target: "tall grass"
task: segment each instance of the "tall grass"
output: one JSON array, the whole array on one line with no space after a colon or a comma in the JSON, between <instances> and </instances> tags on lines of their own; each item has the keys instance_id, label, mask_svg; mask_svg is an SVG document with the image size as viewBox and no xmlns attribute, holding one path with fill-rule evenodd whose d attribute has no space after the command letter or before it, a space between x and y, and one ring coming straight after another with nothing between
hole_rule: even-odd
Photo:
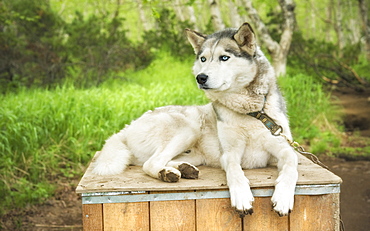
<instances>
[{"instance_id":1,"label":"tall grass","mask_svg":"<svg viewBox=\"0 0 370 231\"><path fill-rule=\"evenodd\" d=\"M6 199L0 201L0 207L4 209L0 213L11 207L21 207L29 203L34 203L52 195L55 183L61 178L67 179L83 175L84 168L96 151L101 149L105 139L122 128L132 120L138 117L144 112L159 106L174 104L179 105L200 105L208 102L203 93L197 88L191 72L192 61L180 61L162 53L147 69L135 72L126 72L119 75L120 78L107 81L100 87L85 89L76 89L70 83L53 90L24 90L17 93L0 96L0 197ZM312 83L309 76L296 75L281 78L281 85L288 102L290 118L295 137L302 141L313 142L321 133L322 125L331 119L331 111L328 97L319 84Z\"/></svg>"},{"instance_id":2,"label":"tall grass","mask_svg":"<svg viewBox=\"0 0 370 231\"><path fill-rule=\"evenodd\" d=\"M17 93L0 96L1 105L0 110L0 197L7 199L0 202L0 207L9 209L12 205L21 206L52 195L53 189L47 182L56 180L60 177L72 177L81 175L86 164L91 158L96 150L100 150L105 139L122 128L132 120L138 117L144 112L159 106L174 104L190 105L207 103L206 99L200 90L196 88L190 69L191 65L190 61L185 64L170 57L162 56L146 69L139 72L127 72L123 76L131 81L115 80L108 81L98 88L78 89L68 85L52 90L24 90Z\"/></svg>"},{"instance_id":3,"label":"tall grass","mask_svg":"<svg viewBox=\"0 0 370 231\"><path fill-rule=\"evenodd\" d=\"M330 93L324 90L322 84L316 82L313 77L302 74L295 74L279 78L279 83L282 89L284 97L286 98L291 130L296 141L310 145L310 151L316 154L321 154L325 152L330 148L339 146L341 141L340 134L341 129L338 122L341 120L338 108L331 104L330 97L331 97Z\"/></svg>"}]
</instances>

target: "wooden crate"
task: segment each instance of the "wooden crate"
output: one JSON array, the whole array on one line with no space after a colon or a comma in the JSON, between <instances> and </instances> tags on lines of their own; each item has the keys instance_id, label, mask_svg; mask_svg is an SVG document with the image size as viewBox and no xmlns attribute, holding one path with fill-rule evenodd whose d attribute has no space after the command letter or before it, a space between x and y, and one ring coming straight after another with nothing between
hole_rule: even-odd
<instances>
[{"instance_id":1,"label":"wooden crate","mask_svg":"<svg viewBox=\"0 0 370 231\"><path fill-rule=\"evenodd\" d=\"M289 216L280 217L274 212L270 201L274 188L274 182L277 176L277 169L273 166L261 169L245 170L245 174L250 181L255 198L253 215L242 218L231 208L224 170L200 166L200 178L196 180L182 179L176 183L166 183L152 178L143 173L141 167L131 165L123 174L112 176L98 176L91 173L91 164L82 178L75 192L82 194L83 226L85 231L100 230L149 230L154 231L171 230L197 231L222 230L251 230L255 231L264 230L294 230L302 231L306 230L319 231L340 229L339 208L339 198L341 179L329 171L313 163L304 157L300 155L298 168L299 176L295 196L295 203L293 211Z\"/></svg>"}]
</instances>

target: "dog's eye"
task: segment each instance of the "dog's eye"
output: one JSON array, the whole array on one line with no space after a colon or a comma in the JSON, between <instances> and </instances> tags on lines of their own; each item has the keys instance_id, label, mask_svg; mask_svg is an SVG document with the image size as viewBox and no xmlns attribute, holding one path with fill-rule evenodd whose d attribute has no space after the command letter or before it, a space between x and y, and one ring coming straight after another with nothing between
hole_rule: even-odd
<instances>
[{"instance_id":1,"label":"dog's eye","mask_svg":"<svg viewBox=\"0 0 370 231\"><path fill-rule=\"evenodd\" d=\"M201 62L205 62L206 60L207 59L203 56L200 58Z\"/></svg>"},{"instance_id":2,"label":"dog's eye","mask_svg":"<svg viewBox=\"0 0 370 231\"><path fill-rule=\"evenodd\" d=\"M230 57L225 55L223 55L219 57L220 62L221 61L225 61L229 60Z\"/></svg>"}]
</instances>

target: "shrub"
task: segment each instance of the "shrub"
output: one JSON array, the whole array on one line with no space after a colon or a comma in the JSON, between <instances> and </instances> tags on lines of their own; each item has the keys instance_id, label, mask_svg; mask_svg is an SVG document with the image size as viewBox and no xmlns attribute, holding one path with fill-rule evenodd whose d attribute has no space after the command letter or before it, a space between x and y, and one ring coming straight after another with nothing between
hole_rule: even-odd
<instances>
[{"instance_id":1,"label":"shrub","mask_svg":"<svg viewBox=\"0 0 370 231\"><path fill-rule=\"evenodd\" d=\"M143 36L144 41L148 43L149 47L158 49L159 50L165 50L173 56L181 58L187 58L195 53L192 48L189 44L186 38L185 33L185 28L193 28L193 24L187 21L182 22L176 19L175 13L171 10L165 8L160 11L159 16L157 23L158 27L152 30L146 32Z\"/></svg>"}]
</instances>

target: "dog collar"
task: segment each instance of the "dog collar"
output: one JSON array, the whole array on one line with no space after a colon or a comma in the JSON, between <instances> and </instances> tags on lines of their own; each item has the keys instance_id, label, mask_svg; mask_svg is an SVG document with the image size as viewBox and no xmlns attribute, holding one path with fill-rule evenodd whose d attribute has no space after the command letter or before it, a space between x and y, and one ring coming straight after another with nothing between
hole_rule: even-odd
<instances>
[{"instance_id":1,"label":"dog collar","mask_svg":"<svg viewBox=\"0 0 370 231\"><path fill-rule=\"evenodd\" d=\"M283 131L283 127L275 123L275 121L261 110L261 111L249 113L247 115L251 116L261 121L264 125L271 133L271 134L275 136L279 136Z\"/></svg>"},{"instance_id":2,"label":"dog collar","mask_svg":"<svg viewBox=\"0 0 370 231\"><path fill-rule=\"evenodd\" d=\"M264 114L264 109L266 101L266 96L265 94L264 100L264 104L262 110L260 111L255 112L247 113L247 115L251 116L261 121L264 125L271 133L271 134L275 136L279 136L283 131L283 130L282 126L278 125L274 120L265 113Z\"/></svg>"}]
</instances>

